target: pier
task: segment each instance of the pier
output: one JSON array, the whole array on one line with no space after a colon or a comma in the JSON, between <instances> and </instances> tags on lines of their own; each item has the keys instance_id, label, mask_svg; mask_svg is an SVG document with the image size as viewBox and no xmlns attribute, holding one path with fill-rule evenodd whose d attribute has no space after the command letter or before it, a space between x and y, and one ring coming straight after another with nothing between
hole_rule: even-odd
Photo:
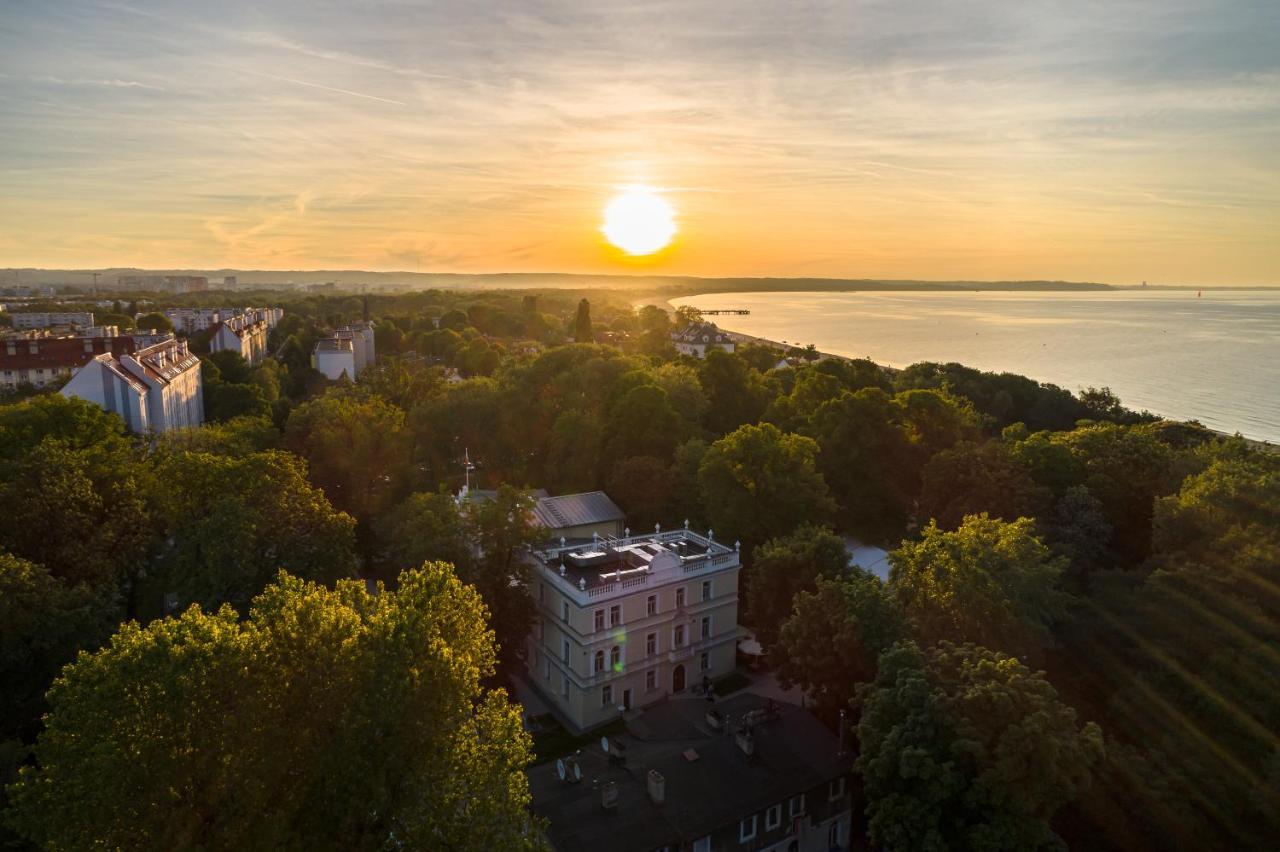
<instances>
[{"instance_id":1,"label":"pier","mask_svg":"<svg viewBox=\"0 0 1280 852\"><path fill-rule=\"evenodd\" d=\"M733 314L740 315L750 315L750 309L716 309L708 310L698 309L699 314L704 316Z\"/></svg>"}]
</instances>

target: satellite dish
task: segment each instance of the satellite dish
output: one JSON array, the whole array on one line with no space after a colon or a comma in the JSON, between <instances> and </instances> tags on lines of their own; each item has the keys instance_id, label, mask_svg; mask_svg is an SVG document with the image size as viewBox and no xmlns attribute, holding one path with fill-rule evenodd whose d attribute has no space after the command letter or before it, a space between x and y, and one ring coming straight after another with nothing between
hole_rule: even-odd
<instances>
[{"instance_id":1,"label":"satellite dish","mask_svg":"<svg viewBox=\"0 0 1280 852\"><path fill-rule=\"evenodd\" d=\"M607 736L602 736L600 740L600 745L603 751L607 754L610 752L610 744Z\"/></svg>"},{"instance_id":2,"label":"satellite dish","mask_svg":"<svg viewBox=\"0 0 1280 852\"><path fill-rule=\"evenodd\" d=\"M558 758L556 761L556 771L559 778L562 782L566 780L567 772L564 760Z\"/></svg>"}]
</instances>

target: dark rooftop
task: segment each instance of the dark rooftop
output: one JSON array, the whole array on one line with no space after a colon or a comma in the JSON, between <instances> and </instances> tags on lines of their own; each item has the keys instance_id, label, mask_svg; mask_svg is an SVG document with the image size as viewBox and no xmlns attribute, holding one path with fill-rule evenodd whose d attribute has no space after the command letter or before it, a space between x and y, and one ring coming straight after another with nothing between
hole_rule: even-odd
<instances>
[{"instance_id":1,"label":"dark rooftop","mask_svg":"<svg viewBox=\"0 0 1280 852\"><path fill-rule=\"evenodd\" d=\"M599 850L648 850L697 838L852 771L853 754L838 755L836 738L806 709L743 692L712 705L698 699L676 698L646 711L629 723L628 733L610 737L612 752L620 746L626 762L620 765L593 742L574 755L583 777L576 785L561 782L554 761L529 770L534 812L549 820L548 835L558 852L595 852ZM749 757L736 744L735 735L748 711L760 711L773 708L750 728L754 739L754 755ZM649 796L648 771L655 770L664 778L664 803L658 806ZM608 781L617 785L617 807L607 810L602 807L601 789ZM712 730L705 717L712 706L727 722L721 731Z\"/></svg>"}]
</instances>

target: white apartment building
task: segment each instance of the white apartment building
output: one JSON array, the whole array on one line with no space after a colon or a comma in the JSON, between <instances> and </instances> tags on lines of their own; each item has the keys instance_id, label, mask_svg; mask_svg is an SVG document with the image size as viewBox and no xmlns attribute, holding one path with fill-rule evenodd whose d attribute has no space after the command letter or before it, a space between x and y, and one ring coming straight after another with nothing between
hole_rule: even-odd
<instances>
[{"instance_id":1,"label":"white apartment building","mask_svg":"<svg viewBox=\"0 0 1280 852\"><path fill-rule=\"evenodd\" d=\"M376 363L376 355L373 325L366 321L337 329L332 337L318 340L313 350L311 361L312 367L330 379L336 381L345 373L348 379L354 381L365 368Z\"/></svg>"},{"instance_id":2,"label":"white apartment building","mask_svg":"<svg viewBox=\"0 0 1280 852\"><path fill-rule=\"evenodd\" d=\"M220 322L222 315L218 309L167 309L162 313L172 324L176 331L189 335L207 330Z\"/></svg>"},{"instance_id":3,"label":"white apartment building","mask_svg":"<svg viewBox=\"0 0 1280 852\"><path fill-rule=\"evenodd\" d=\"M120 415L129 429L135 433L158 432L198 425L203 422L203 400L200 362L183 340L169 339L130 353L96 355L77 371L61 391L64 396L82 398Z\"/></svg>"},{"instance_id":4,"label":"white apartment building","mask_svg":"<svg viewBox=\"0 0 1280 852\"><path fill-rule=\"evenodd\" d=\"M709 349L721 349L732 354L736 347L734 340L712 323L702 322L694 322L671 335L675 348L683 354L692 355L699 358L705 358Z\"/></svg>"},{"instance_id":5,"label":"white apartment building","mask_svg":"<svg viewBox=\"0 0 1280 852\"><path fill-rule=\"evenodd\" d=\"M94 325L93 313L89 312L15 312L10 314L15 329L23 329L46 328L56 326L68 326L77 327Z\"/></svg>"},{"instance_id":6,"label":"white apartment building","mask_svg":"<svg viewBox=\"0 0 1280 852\"><path fill-rule=\"evenodd\" d=\"M252 365L260 362L267 354L268 325L265 320L255 319L248 313L236 316L229 316L212 326L214 331L210 339L210 351L214 352L230 350L236 352Z\"/></svg>"},{"instance_id":7,"label":"white apartment building","mask_svg":"<svg viewBox=\"0 0 1280 852\"><path fill-rule=\"evenodd\" d=\"M627 710L642 707L728 673L735 668L740 561L738 549L685 529L616 538L596 536L584 543L559 542L532 554L535 569L532 592L539 612L526 657L531 680L563 718L580 731L608 722Z\"/></svg>"}]
</instances>

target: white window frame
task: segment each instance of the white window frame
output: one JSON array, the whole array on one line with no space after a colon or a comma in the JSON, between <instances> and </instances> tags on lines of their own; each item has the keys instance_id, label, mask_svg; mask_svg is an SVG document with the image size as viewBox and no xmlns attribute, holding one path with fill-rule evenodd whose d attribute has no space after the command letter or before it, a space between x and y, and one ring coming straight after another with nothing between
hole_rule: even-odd
<instances>
[{"instance_id":1,"label":"white window frame","mask_svg":"<svg viewBox=\"0 0 1280 852\"><path fill-rule=\"evenodd\" d=\"M651 669L646 672L646 692L654 692L657 688L657 673L656 669Z\"/></svg>"},{"instance_id":2,"label":"white window frame","mask_svg":"<svg viewBox=\"0 0 1280 852\"><path fill-rule=\"evenodd\" d=\"M740 820L739 831L739 843L746 843L752 840L756 837L758 825L757 824L758 816L753 813L750 817ZM748 824L750 827L748 832Z\"/></svg>"},{"instance_id":3,"label":"white window frame","mask_svg":"<svg viewBox=\"0 0 1280 852\"><path fill-rule=\"evenodd\" d=\"M606 708L612 706L612 684L606 684L602 687L601 694L601 707Z\"/></svg>"},{"instance_id":4,"label":"white window frame","mask_svg":"<svg viewBox=\"0 0 1280 852\"><path fill-rule=\"evenodd\" d=\"M684 646L684 624L673 626L673 648L679 648Z\"/></svg>"},{"instance_id":5,"label":"white window frame","mask_svg":"<svg viewBox=\"0 0 1280 852\"><path fill-rule=\"evenodd\" d=\"M693 844L693 852L711 852L711 836L709 835L696 839Z\"/></svg>"},{"instance_id":6,"label":"white window frame","mask_svg":"<svg viewBox=\"0 0 1280 852\"><path fill-rule=\"evenodd\" d=\"M844 776L829 782L828 787L828 801L835 801L843 797L845 793L845 788L846 780Z\"/></svg>"},{"instance_id":7,"label":"white window frame","mask_svg":"<svg viewBox=\"0 0 1280 852\"><path fill-rule=\"evenodd\" d=\"M598 632L603 630L605 626L605 609L596 609L593 614L593 632Z\"/></svg>"},{"instance_id":8,"label":"white window frame","mask_svg":"<svg viewBox=\"0 0 1280 852\"><path fill-rule=\"evenodd\" d=\"M782 805L780 803L772 806L765 811L765 831L776 829L781 825L782 819Z\"/></svg>"},{"instance_id":9,"label":"white window frame","mask_svg":"<svg viewBox=\"0 0 1280 852\"><path fill-rule=\"evenodd\" d=\"M623 662L623 653L620 645L616 645L611 648L609 655L609 671L612 672L618 671Z\"/></svg>"},{"instance_id":10,"label":"white window frame","mask_svg":"<svg viewBox=\"0 0 1280 852\"><path fill-rule=\"evenodd\" d=\"M562 608L561 617L563 622L568 623L569 619L569 604L567 600L562 600Z\"/></svg>"},{"instance_id":11,"label":"white window frame","mask_svg":"<svg viewBox=\"0 0 1280 852\"><path fill-rule=\"evenodd\" d=\"M828 831L828 844L829 848L839 848L841 842L840 837L840 831L841 825L839 819L837 819L830 824Z\"/></svg>"},{"instance_id":12,"label":"white window frame","mask_svg":"<svg viewBox=\"0 0 1280 852\"><path fill-rule=\"evenodd\" d=\"M680 586L675 589L675 604L677 608L684 606L687 602L686 587Z\"/></svg>"},{"instance_id":13,"label":"white window frame","mask_svg":"<svg viewBox=\"0 0 1280 852\"><path fill-rule=\"evenodd\" d=\"M620 604L615 604L610 606L609 611L609 627L614 627L619 626L623 623L622 616L622 608Z\"/></svg>"},{"instance_id":14,"label":"white window frame","mask_svg":"<svg viewBox=\"0 0 1280 852\"><path fill-rule=\"evenodd\" d=\"M788 812L789 818L794 818L798 816L802 816L805 812L805 793L791 798L788 804Z\"/></svg>"},{"instance_id":15,"label":"white window frame","mask_svg":"<svg viewBox=\"0 0 1280 852\"><path fill-rule=\"evenodd\" d=\"M594 651L592 658L593 660L592 670L593 674L604 672L606 664L605 659L605 653L603 649L598 649Z\"/></svg>"},{"instance_id":16,"label":"white window frame","mask_svg":"<svg viewBox=\"0 0 1280 852\"><path fill-rule=\"evenodd\" d=\"M702 595L701 601L710 601L714 596L714 589L713 580L708 579L702 581L701 591Z\"/></svg>"},{"instance_id":17,"label":"white window frame","mask_svg":"<svg viewBox=\"0 0 1280 852\"><path fill-rule=\"evenodd\" d=\"M647 596L647 616L653 616L658 614L658 596L655 594Z\"/></svg>"},{"instance_id":18,"label":"white window frame","mask_svg":"<svg viewBox=\"0 0 1280 852\"><path fill-rule=\"evenodd\" d=\"M709 615L703 616L700 623L701 639L707 639L711 638L714 632L713 621L713 617Z\"/></svg>"},{"instance_id":19,"label":"white window frame","mask_svg":"<svg viewBox=\"0 0 1280 852\"><path fill-rule=\"evenodd\" d=\"M561 656L562 662L567 663L569 659L570 645L569 640L566 638L562 640L562 652Z\"/></svg>"},{"instance_id":20,"label":"white window frame","mask_svg":"<svg viewBox=\"0 0 1280 852\"><path fill-rule=\"evenodd\" d=\"M710 671L710 659L709 652L703 651L700 655L700 671L705 672Z\"/></svg>"},{"instance_id":21,"label":"white window frame","mask_svg":"<svg viewBox=\"0 0 1280 852\"><path fill-rule=\"evenodd\" d=\"M659 648L658 643L658 632L652 632L646 635L646 656L655 656L658 652Z\"/></svg>"}]
</instances>

